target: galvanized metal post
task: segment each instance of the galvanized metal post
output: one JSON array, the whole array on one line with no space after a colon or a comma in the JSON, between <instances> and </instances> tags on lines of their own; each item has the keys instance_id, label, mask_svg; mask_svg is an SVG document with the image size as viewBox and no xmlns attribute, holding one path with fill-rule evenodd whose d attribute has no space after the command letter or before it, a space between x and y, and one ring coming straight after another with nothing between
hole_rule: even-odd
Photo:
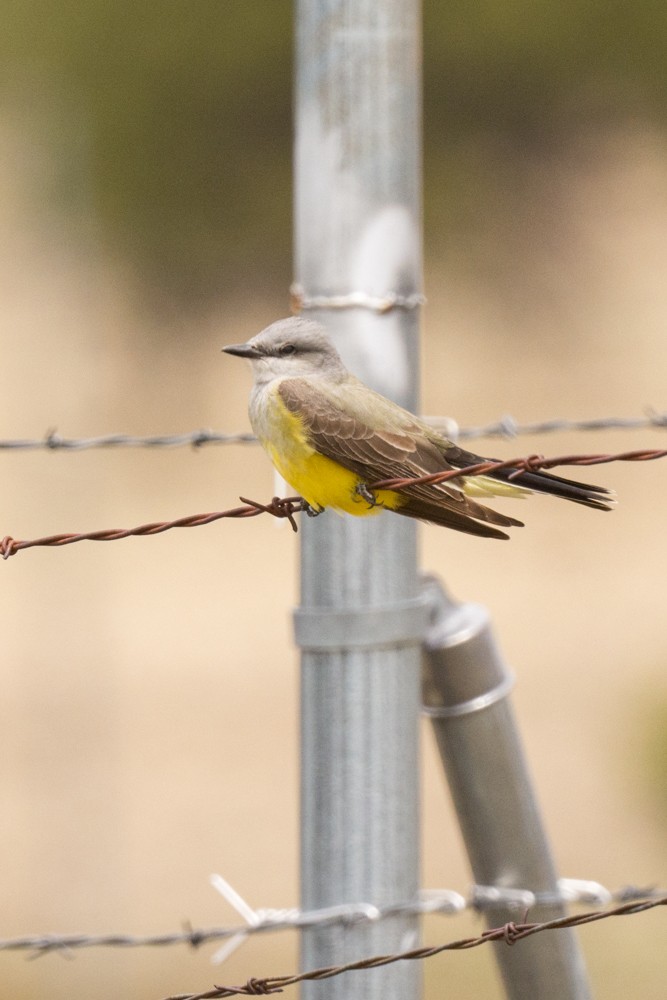
<instances>
[{"instance_id":1,"label":"galvanized metal post","mask_svg":"<svg viewBox=\"0 0 667 1000\"><path fill-rule=\"evenodd\" d=\"M522 889L557 898L558 882L546 835L540 817L508 697L513 683L493 641L487 612L479 605L453 603L433 580L428 585L433 611L424 649L424 710L430 715L476 882L501 889ZM494 945L507 996L511 1000L586 1000L590 995L582 958L573 931L561 930L556 933L537 935L510 948L503 941ZM499 926L524 914L504 901L485 910L489 926ZM547 920L566 915L561 903L540 902L530 907L530 922Z\"/></svg>"},{"instance_id":2,"label":"galvanized metal post","mask_svg":"<svg viewBox=\"0 0 667 1000\"><path fill-rule=\"evenodd\" d=\"M295 616L297 640L302 650L302 763L301 902L304 909L359 902L381 905L415 898L418 888L418 736L420 648L426 624L426 607L417 582L415 525L391 514L362 519L338 516L329 510L315 520L302 519L302 604ZM303 307L326 324L349 367L372 386L412 409L417 403L417 304L421 283L420 140L420 5L418 0L297 0L295 199L295 291ZM303 933L302 965L308 969L414 946L419 930L415 916L398 916L387 921L308 930ZM415 1000L420 974L414 962L303 985L303 997Z\"/></svg>"}]
</instances>

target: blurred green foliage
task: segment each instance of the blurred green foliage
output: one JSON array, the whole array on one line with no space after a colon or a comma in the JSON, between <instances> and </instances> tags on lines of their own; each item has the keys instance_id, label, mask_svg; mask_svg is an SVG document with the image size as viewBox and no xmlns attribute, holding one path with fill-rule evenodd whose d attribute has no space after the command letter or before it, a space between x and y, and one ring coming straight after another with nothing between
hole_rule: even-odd
<instances>
[{"instance_id":1,"label":"blurred green foliage","mask_svg":"<svg viewBox=\"0 0 667 1000\"><path fill-rule=\"evenodd\" d=\"M103 238L137 275L137 280L173 302L193 306L248 283L286 288L290 275L291 72L293 3L288 0L194 0L179 2L0 0L3 28L0 38L0 92L27 116L46 117L61 140L62 177L54 186L63 205L79 204L96 219ZM615 0L567 0L558 4L541 0L480 0L476 2L424 0L426 205L427 236L436 241L447 228L469 223L476 210L489 211L498 177L492 149L520 158L525 148L562 143L570 128L583 128L623 115L661 116L665 109L667 5L641 0L632 5Z\"/></svg>"},{"instance_id":2,"label":"blurred green foliage","mask_svg":"<svg viewBox=\"0 0 667 1000\"><path fill-rule=\"evenodd\" d=\"M90 191L59 192L71 208L77 200L97 217L104 237L147 285L173 301L193 304L228 291L252 272L254 280L289 281L290 200L292 11L289 0L250 2L243 0L196 0L190 3L86 0L57 4L35 0L2 3L4 29L0 39L0 87L15 100L18 95L24 113L61 117L69 148L61 148L63 174L81 184L81 171L67 161L85 154ZM61 95L61 105L53 101L53 89Z\"/></svg>"}]
</instances>

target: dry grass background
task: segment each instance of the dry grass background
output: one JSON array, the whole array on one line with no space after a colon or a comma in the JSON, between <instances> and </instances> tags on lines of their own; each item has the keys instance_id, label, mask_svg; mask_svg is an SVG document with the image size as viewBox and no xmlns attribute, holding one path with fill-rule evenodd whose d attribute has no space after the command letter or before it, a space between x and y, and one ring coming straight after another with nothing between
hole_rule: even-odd
<instances>
[{"instance_id":1,"label":"dry grass background","mask_svg":"<svg viewBox=\"0 0 667 1000\"><path fill-rule=\"evenodd\" d=\"M74 931L149 933L233 922L236 918L208 885L208 873L219 870L256 907L297 903L298 674L289 621L297 593L297 538L263 518L140 539L22 552L1 567L2 646L0 858L0 936ZM651 711L667 698L664 587L667 547L664 519L666 463L600 467L592 478L618 490L617 512L605 516L540 497L516 509L528 524L504 545L427 527L422 530L423 565L442 576L456 596L488 605L505 655L518 676L515 704L560 871L609 884L667 884L659 790L644 736ZM507 412L520 420L640 414L648 405L665 410L667 350L667 151L663 137L632 124L580 144L558 163L545 166L539 196L486 234L493 268L477 279L465 262L428 260L423 346L423 411L454 415L462 425L488 422ZM23 182L32 154L8 124L3 130L4 166L0 167L0 334L5 368L0 405L1 437L39 436L52 427L71 437L110 432L165 433L196 428L245 429L248 374L219 355L220 345L244 338L284 312L284 301L265 301L255 286L244 302L225 302L181 337L175 324L162 339L132 304L131 278L27 199ZM2 533L19 537L133 524L235 505L238 493L263 498L273 491L268 461L252 446L199 450L2 454ZM221 971L208 965L208 951L78 952L73 960L2 955L4 994L22 1000L98 997L153 998L297 968L296 939L284 933L248 942ZM657 912L587 928L581 933L597 998L664 997L663 913ZM470 876L426 725L424 729L424 884L465 890ZM424 970L429 996L499 997L490 951L431 959ZM479 450L503 454L665 447L664 431L479 442ZM458 938L478 923L459 919L428 922L427 940Z\"/></svg>"}]
</instances>

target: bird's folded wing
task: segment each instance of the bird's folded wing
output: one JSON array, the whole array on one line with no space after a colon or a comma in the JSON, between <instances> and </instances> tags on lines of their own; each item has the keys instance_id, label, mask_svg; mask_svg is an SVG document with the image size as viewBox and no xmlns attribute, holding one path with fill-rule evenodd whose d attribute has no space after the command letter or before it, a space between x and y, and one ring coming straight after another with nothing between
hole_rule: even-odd
<instances>
[{"instance_id":1,"label":"bird's folded wing","mask_svg":"<svg viewBox=\"0 0 667 1000\"><path fill-rule=\"evenodd\" d=\"M378 416L391 417L392 405L366 388L380 408L380 414L373 413L374 426L359 413L361 406L352 404L349 413L327 389L323 391L304 379L286 379L281 382L278 391L285 406L302 420L310 443L315 450L357 474L365 485L372 487L373 483L392 478L415 478L452 469L437 445L426 436L419 422L409 423L407 412L399 409L400 419L398 427L378 427ZM406 485L398 490L409 508L414 501L415 516L445 524L445 515L448 511L457 520L470 518L504 526L522 523L474 502L453 482L441 484Z\"/></svg>"}]
</instances>

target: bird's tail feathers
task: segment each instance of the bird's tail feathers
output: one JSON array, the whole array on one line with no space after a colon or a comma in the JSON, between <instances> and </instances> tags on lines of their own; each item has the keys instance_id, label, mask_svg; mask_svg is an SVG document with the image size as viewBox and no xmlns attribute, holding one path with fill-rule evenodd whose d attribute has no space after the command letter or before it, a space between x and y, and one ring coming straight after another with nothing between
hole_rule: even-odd
<instances>
[{"instance_id":1,"label":"bird's tail feathers","mask_svg":"<svg viewBox=\"0 0 667 1000\"><path fill-rule=\"evenodd\" d=\"M477 536L508 539L509 535L491 525L498 525L506 527L523 526L523 522L468 500L465 505L465 510L458 510L452 507L433 502L421 497L408 496L401 505L394 508L396 512L401 514Z\"/></svg>"},{"instance_id":2,"label":"bird's tail feathers","mask_svg":"<svg viewBox=\"0 0 667 1000\"><path fill-rule=\"evenodd\" d=\"M517 488L515 495L521 495L521 490L548 494L600 510L612 510L615 502L613 492L604 488L572 480L543 471L529 471L517 473L510 468L487 472L482 476L470 478L469 482L473 486L472 495L483 495L484 490L474 490L475 485L494 480L503 486L497 493L508 495L512 487ZM462 469L480 463L480 458L459 448L452 448L443 454L447 461L456 468Z\"/></svg>"},{"instance_id":3,"label":"bird's tail feathers","mask_svg":"<svg viewBox=\"0 0 667 1000\"><path fill-rule=\"evenodd\" d=\"M537 471L535 472L522 472L511 480L512 484L537 492L551 495L600 510L612 510L615 502L613 492L604 488L571 480L547 472ZM511 470L504 470L490 475L504 482L510 481Z\"/></svg>"}]
</instances>

